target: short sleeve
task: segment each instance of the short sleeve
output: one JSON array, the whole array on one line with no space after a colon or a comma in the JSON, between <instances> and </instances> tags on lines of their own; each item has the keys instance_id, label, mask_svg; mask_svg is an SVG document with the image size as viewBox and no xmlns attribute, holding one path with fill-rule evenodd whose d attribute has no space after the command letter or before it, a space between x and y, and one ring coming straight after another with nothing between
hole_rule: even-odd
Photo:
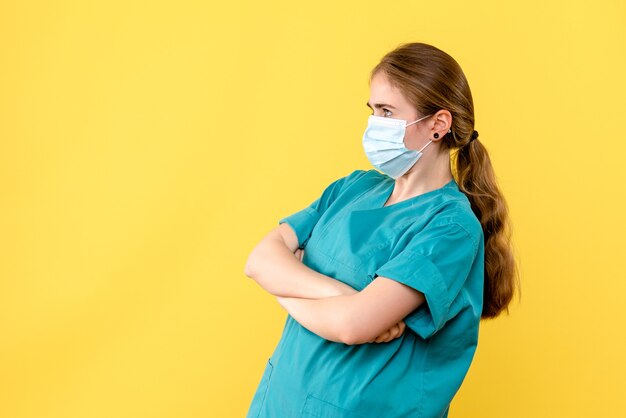
<instances>
[{"instance_id":1,"label":"short sleeve","mask_svg":"<svg viewBox=\"0 0 626 418\"><path fill-rule=\"evenodd\" d=\"M459 223L446 221L425 228L412 236L406 245L375 271L375 276L383 276L400 282L425 294L425 301L404 319L405 324L423 338L428 338L441 329L451 317L455 310L451 309L454 302L462 301L461 290L469 275L478 253L478 239Z\"/></svg>"},{"instance_id":2,"label":"short sleeve","mask_svg":"<svg viewBox=\"0 0 626 418\"><path fill-rule=\"evenodd\" d=\"M321 216L336 199L346 186L364 172L364 170L354 170L353 172L334 181L324 189L321 195L305 208L282 218L277 222L280 224L285 223L289 224L296 234L298 239L299 248L304 249L314 228Z\"/></svg>"}]
</instances>

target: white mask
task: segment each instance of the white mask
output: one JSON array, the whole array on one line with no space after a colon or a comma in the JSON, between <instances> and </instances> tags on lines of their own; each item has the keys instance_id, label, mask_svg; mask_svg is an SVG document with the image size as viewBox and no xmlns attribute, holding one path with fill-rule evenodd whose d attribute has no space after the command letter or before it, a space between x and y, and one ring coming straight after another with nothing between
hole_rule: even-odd
<instances>
[{"instance_id":1,"label":"white mask","mask_svg":"<svg viewBox=\"0 0 626 418\"><path fill-rule=\"evenodd\" d=\"M409 170L417 161L422 155L422 150L426 148L432 141L430 141L418 151L407 149L404 144L404 139L406 127L418 122L432 115L430 114L408 124L405 120L389 118L372 115L369 116L368 125L363 136L363 146L367 157L373 166L391 177L395 179L401 176Z\"/></svg>"}]
</instances>

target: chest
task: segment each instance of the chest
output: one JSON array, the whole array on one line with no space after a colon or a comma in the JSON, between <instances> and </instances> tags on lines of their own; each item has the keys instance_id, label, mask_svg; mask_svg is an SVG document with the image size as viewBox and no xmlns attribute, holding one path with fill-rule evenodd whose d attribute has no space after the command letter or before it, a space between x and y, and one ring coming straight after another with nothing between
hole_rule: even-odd
<instances>
[{"instance_id":1,"label":"chest","mask_svg":"<svg viewBox=\"0 0 626 418\"><path fill-rule=\"evenodd\" d=\"M414 224L419 215L410 212L396 213L387 212L385 207L377 209L362 209L357 206L346 206L329 216L323 217L315 227L305 249L303 261L308 266L321 273L341 281L360 291L374 279L374 272L388 260L394 248L406 232L409 225Z\"/></svg>"}]
</instances>

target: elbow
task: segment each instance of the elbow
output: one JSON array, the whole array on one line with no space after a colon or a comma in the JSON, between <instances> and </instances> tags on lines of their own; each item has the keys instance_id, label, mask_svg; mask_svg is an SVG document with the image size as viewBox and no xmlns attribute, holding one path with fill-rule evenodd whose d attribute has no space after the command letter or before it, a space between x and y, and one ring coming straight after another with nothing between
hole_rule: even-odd
<instances>
[{"instance_id":1,"label":"elbow","mask_svg":"<svg viewBox=\"0 0 626 418\"><path fill-rule=\"evenodd\" d=\"M251 257L249 257L245 264L244 269L244 273L246 277L252 278L253 274L253 269L251 259Z\"/></svg>"},{"instance_id":2,"label":"elbow","mask_svg":"<svg viewBox=\"0 0 626 418\"><path fill-rule=\"evenodd\" d=\"M349 330L345 330L342 334L341 340L344 344L349 345L356 345L363 344L369 341L362 336L353 331L355 330L347 329Z\"/></svg>"},{"instance_id":3,"label":"elbow","mask_svg":"<svg viewBox=\"0 0 626 418\"><path fill-rule=\"evenodd\" d=\"M363 332L359 331L358 317L351 315L347 309L342 316L341 320L337 321L338 331L337 329L338 338L341 342L347 345L354 345L363 344L369 341Z\"/></svg>"},{"instance_id":4,"label":"elbow","mask_svg":"<svg viewBox=\"0 0 626 418\"><path fill-rule=\"evenodd\" d=\"M343 343L349 345L357 345L369 343L376 338L378 334L373 334L372 325L363 312L364 308L357 302L359 293L347 297L354 303L346 303L345 308L340 316L339 334Z\"/></svg>"},{"instance_id":5,"label":"elbow","mask_svg":"<svg viewBox=\"0 0 626 418\"><path fill-rule=\"evenodd\" d=\"M244 268L244 275L252 279L266 291L271 294L277 296L279 295L278 291L275 287L274 281L270 279L270 276L264 273L265 269L261 258L256 250L251 253L246 262Z\"/></svg>"},{"instance_id":6,"label":"elbow","mask_svg":"<svg viewBox=\"0 0 626 418\"><path fill-rule=\"evenodd\" d=\"M245 264L244 269L244 273L247 277L252 278L256 275L257 265L256 267L257 261L256 262L257 256L256 257L258 247L257 245L252 251L248 257Z\"/></svg>"},{"instance_id":7,"label":"elbow","mask_svg":"<svg viewBox=\"0 0 626 418\"><path fill-rule=\"evenodd\" d=\"M252 278L252 272L247 263L246 266L244 268L244 275L249 278Z\"/></svg>"},{"instance_id":8,"label":"elbow","mask_svg":"<svg viewBox=\"0 0 626 418\"><path fill-rule=\"evenodd\" d=\"M354 345L361 344L357 341L352 337L348 335L344 335L340 340L343 344L350 345Z\"/></svg>"},{"instance_id":9,"label":"elbow","mask_svg":"<svg viewBox=\"0 0 626 418\"><path fill-rule=\"evenodd\" d=\"M265 239L259 242L252 250L249 255L246 261L244 268L244 274L248 277L253 278L259 275L259 271L263 269L263 260L267 258L270 253L266 252L271 250L265 250L267 240Z\"/></svg>"}]
</instances>

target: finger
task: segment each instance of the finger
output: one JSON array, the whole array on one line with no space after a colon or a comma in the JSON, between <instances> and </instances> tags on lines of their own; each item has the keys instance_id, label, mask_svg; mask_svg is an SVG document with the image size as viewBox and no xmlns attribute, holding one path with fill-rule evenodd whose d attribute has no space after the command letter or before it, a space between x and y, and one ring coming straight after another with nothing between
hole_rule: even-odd
<instances>
[{"instance_id":1,"label":"finger","mask_svg":"<svg viewBox=\"0 0 626 418\"><path fill-rule=\"evenodd\" d=\"M384 333L379 335L373 340L368 341L370 342L374 342L378 343L383 342L388 342L396 338L400 337L405 330L406 326L405 321L401 321L395 325Z\"/></svg>"},{"instance_id":2,"label":"finger","mask_svg":"<svg viewBox=\"0 0 626 418\"><path fill-rule=\"evenodd\" d=\"M388 342L395 338L396 331L394 327L391 327L387 332L387 334L386 338L384 338L383 342Z\"/></svg>"},{"instance_id":3,"label":"finger","mask_svg":"<svg viewBox=\"0 0 626 418\"><path fill-rule=\"evenodd\" d=\"M401 337L403 333L405 328L405 324L402 322L400 322L393 327L394 332L394 336L390 339L395 339Z\"/></svg>"},{"instance_id":4,"label":"finger","mask_svg":"<svg viewBox=\"0 0 626 418\"><path fill-rule=\"evenodd\" d=\"M385 340L389 335L389 331L386 331L375 339L375 342L380 343L380 342L384 342Z\"/></svg>"},{"instance_id":5,"label":"finger","mask_svg":"<svg viewBox=\"0 0 626 418\"><path fill-rule=\"evenodd\" d=\"M401 326L398 322L393 328L394 330L394 334L392 338L393 339L395 339L401 336L402 335L402 331Z\"/></svg>"}]
</instances>

